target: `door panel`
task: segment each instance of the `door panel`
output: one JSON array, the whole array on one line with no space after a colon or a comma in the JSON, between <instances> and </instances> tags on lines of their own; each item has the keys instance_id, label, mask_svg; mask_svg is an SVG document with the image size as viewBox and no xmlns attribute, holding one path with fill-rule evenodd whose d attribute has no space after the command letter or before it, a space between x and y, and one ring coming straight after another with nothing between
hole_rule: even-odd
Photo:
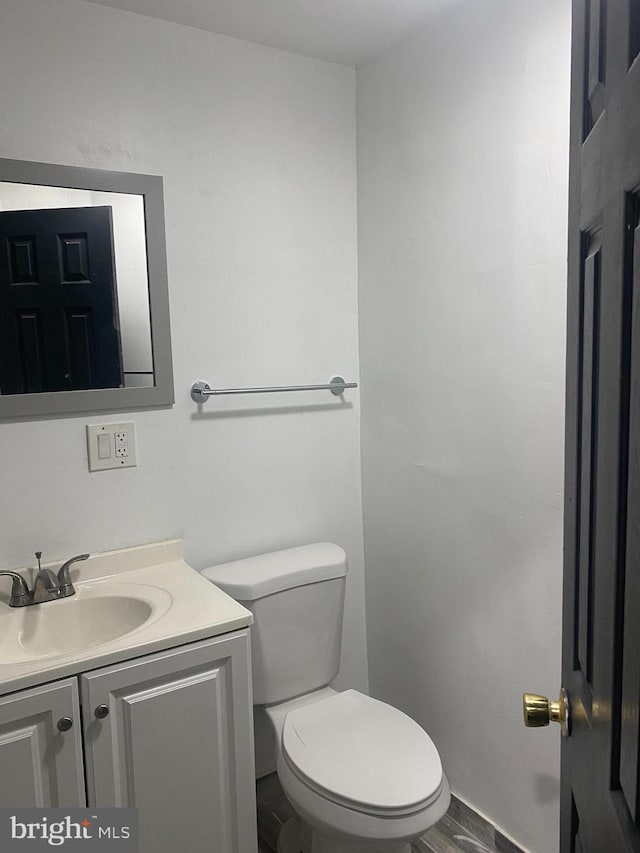
<instances>
[{"instance_id":1,"label":"door panel","mask_svg":"<svg viewBox=\"0 0 640 853\"><path fill-rule=\"evenodd\" d=\"M640 518L636 510L626 514L625 559L621 567L620 583L622 617L619 665L620 671L619 734L620 746L619 750L618 775L626 806L635 824L639 824L638 798L640 793L638 783L640 738L639 704L640 678L640 622L637 617L640 612L640 573L636 570L640 547ZM629 314L632 318L630 363L629 418L629 435L633 437L627 462L627 506L636 509L640 506L640 463L639 448L635 438L640 432L640 309L640 304L637 298ZM634 193L629 196L627 207L627 229L628 239L625 278L632 293L640 293L640 195Z\"/></svg>"},{"instance_id":2,"label":"door panel","mask_svg":"<svg viewBox=\"0 0 640 853\"><path fill-rule=\"evenodd\" d=\"M184 848L194 853L255 853L255 784L247 636L242 634L191 645L82 676L87 762L87 785L90 806L130 806L139 809L141 853L173 853ZM97 720L95 710L100 704L108 707L109 715Z\"/></svg>"},{"instance_id":3,"label":"door panel","mask_svg":"<svg viewBox=\"0 0 640 853\"><path fill-rule=\"evenodd\" d=\"M111 207L97 207L10 211L0 212L0 392L6 394L121 387L123 380Z\"/></svg>"},{"instance_id":4,"label":"door panel","mask_svg":"<svg viewBox=\"0 0 640 853\"><path fill-rule=\"evenodd\" d=\"M605 83L606 61L606 0L587 0L585 12L585 25L587 40L587 49L585 53L585 72L586 94L584 110L584 138L590 133L604 109L606 96Z\"/></svg>"},{"instance_id":5,"label":"door panel","mask_svg":"<svg viewBox=\"0 0 640 853\"><path fill-rule=\"evenodd\" d=\"M0 774L0 806L20 808L29 807L81 807L85 805L84 775L82 757L80 713L76 678L0 698L0 766L11 771ZM63 717L69 717L74 721L71 729L65 732L57 730L57 722Z\"/></svg>"},{"instance_id":6,"label":"door panel","mask_svg":"<svg viewBox=\"0 0 640 853\"><path fill-rule=\"evenodd\" d=\"M638 314L640 147L640 61L635 60L639 44L638 0L573 0L573 31L568 300L563 678L572 706L572 735L562 745L562 799L561 850L589 853L637 853L640 849L638 798L640 658L639 601L640 433L640 329Z\"/></svg>"}]
</instances>

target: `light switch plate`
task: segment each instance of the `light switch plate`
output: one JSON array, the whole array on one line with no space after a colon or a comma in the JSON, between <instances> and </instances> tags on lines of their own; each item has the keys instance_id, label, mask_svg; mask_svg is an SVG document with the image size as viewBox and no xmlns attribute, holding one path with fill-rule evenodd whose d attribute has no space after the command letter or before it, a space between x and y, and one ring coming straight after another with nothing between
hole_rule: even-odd
<instances>
[{"instance_id":1,"label":"light switch plate","mask_svg":"<svg viewBox=\"0 0 640 853\"><path fill-rule=\"evenodd\" d=\"M128 423L117 423L86 425L87 437L88 465L90 471L120 468L132 467L137 465L135 433L135 425L132 421Z\"/></svg>"}]
</instances>

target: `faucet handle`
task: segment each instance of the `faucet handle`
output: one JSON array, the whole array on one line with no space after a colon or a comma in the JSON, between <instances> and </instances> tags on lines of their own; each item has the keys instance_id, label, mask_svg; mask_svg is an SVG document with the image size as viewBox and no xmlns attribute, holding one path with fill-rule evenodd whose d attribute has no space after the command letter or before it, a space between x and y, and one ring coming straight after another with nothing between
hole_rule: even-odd
<instances>
[{"instance_id":1,"label":"faucet handle","mask_svg":"<svg viewBox=\"0 0 640 853\"><path fill-rule=\"evenodd\" d=\"M42 570L41 569L41 563L42 551L36 551L35 554L38 564L38 571Z\"/></svg>"},{"instance_id":2,"label":"faucet handle","mask_svg":"<svg viewBox=\"0 0 640 853\"><path fill-rule=\"evenodd\" d=\"M61 588L67 588L67 594L71 595L73 589L69 572L70 566L76 562L85 560L89 558L90 554L87 553L75 556L66 561L59 569L57 575L59 584Z\"/></svg>"},{"instance_id":3,"label":"faucet handle","mask_svg":"<svg viewBox=\"0 0 640 853\"><path fill-rule=\"evenodd\" d=\"M24 606L32 603L32 594L29 590L27 583L22 576L15 572L9 571L0 571L0 576L7 576L12 578L12 585L11 596L9 606L14 607Z\"/></svg>"}]
</instances>

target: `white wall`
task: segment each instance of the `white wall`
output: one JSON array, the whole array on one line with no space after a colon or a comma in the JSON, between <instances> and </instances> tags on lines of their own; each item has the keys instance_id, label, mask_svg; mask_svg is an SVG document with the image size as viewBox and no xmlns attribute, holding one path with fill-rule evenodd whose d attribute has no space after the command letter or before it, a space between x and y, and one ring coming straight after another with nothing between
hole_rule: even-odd
<instances>
[{"instance_id":1,"label":"white wall","mask_svg":"<svg viewBox=\"0 0 640 853\"><path fill-rule=\"evenodd\" d=\"M565 283L570 1L452 0L450 8L390 53L357 72L363 483L367 577L367 621L372 694L398 704L422 723L434 737L455 792L502 827L504 832L535 853L557 851L559 729L527 730L522 725L521 694L526 689L557 696L560 681Z\"/></svg>"},{"instance_id":2,"label":"white wall","mask_svg":"<svg viewBox=\"0 0 640 853\"><path fill-rule=\"evenodd\" d=\"M190 383L201 377L223 386L323 382L337 371L350 378L358 375L354 72L345 68L75 0L4 0L0 6L0 156L163 175L176 400L175 408L127 414L137 425L139 467L89 474L86 467L85 423L123 419L121 414L0 423L2 486L0 493L0 567L28 564L37 548L50 559L180 535L185 537L187 558L197 567L268 550L320 540L336 541L348 550L350 567L342 683L366 689L358 393L349 393L343 406L329 394L212 400L201 418L189 397Z\"/></svg>"}]
</instances>

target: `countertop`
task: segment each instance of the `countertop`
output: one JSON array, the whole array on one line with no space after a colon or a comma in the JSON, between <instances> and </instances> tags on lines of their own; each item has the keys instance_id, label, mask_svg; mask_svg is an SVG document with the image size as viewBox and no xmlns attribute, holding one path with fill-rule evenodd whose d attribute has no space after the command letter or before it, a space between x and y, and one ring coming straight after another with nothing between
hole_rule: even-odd
<instances>
[{"instance_id":1,"label":"countertop","mask_svg":"<svg viewBox=\"0 0 640 853\"><path fill-rule=\"evenodd\" d=\"M0 695L41 684L170 648L246 628L252 623L252 614L183 561L182 540L177 539L93 555L87 560L73 565L71 574L77 593L69 598L21 608L10 608L4 585L0 599ZM144 624L115 639L77 651L61 653L58 649L48 650L35 659L29 659L28 645L24 639L28 630L31 637L45 617L44 608L59 608L59 612L51 615L71 633L74 628L74 616L80 612L83 600L117 596L121 602L129 591L132 596L141 595L151 601L152 613ZM31 571L18 569L27 578ZM24 659L10 660L20 654Z\"/></svg>"}]
</instances>

